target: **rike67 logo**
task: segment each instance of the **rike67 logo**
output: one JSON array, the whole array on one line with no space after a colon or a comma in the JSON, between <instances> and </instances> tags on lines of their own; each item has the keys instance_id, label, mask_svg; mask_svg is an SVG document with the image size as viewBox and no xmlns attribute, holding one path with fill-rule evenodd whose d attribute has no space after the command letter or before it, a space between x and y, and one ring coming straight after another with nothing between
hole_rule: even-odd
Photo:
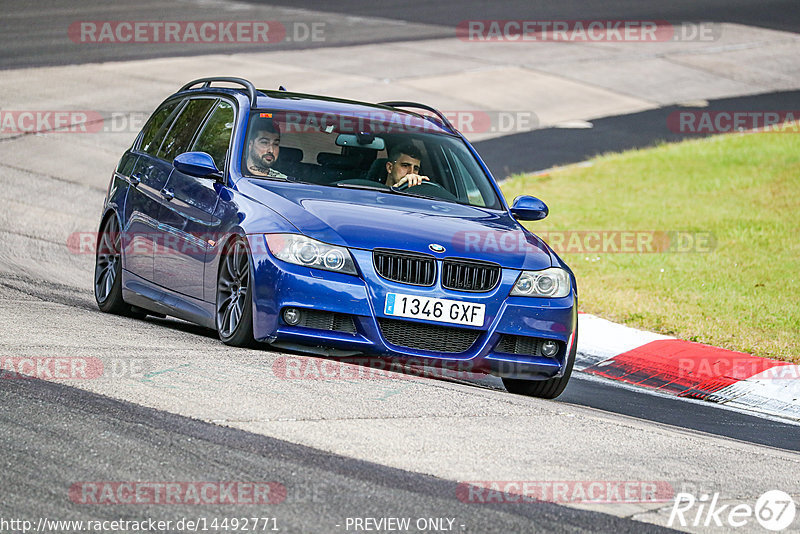
<instances>
[{"instance_id":1,"label":"rike67 logo","mask_svg":"<svg viewBox=\"0 0 800 534\"><path fill-rule=\"evenodd\" d=\"M751 524L753 517L764 528L771 531L782 531L791 525L795 518L796 512L796 504L791 496L785 492L778 490L771 490L762 494L757 500L754 507L747 503L734 503L720 504L720 493L708 494L703 494L697 497L689 493L678 493L675 497L667 525L671 527L714 527L737 528Z\"/></svg>"}]
</instances>

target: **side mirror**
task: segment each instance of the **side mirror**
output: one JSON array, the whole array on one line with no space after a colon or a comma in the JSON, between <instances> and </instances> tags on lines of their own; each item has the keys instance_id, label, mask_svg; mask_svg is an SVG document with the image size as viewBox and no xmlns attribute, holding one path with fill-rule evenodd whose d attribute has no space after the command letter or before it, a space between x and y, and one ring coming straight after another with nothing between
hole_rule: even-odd
<instances>
[{"instance_id":1,"label":"side mirror","mask_svg":"<svg viewBox=\"0 0 800 534\"><path fill-rule=\"evenodd\" d=\"M510 210L512 215L519 220L533 221L543 219L547 217L549 210L545 203L536 197L528 196L520 196L515 199L513 205Z\"/></svg>"},{"instance_id":2,"label":"side mirror","mask_svg":"<svg viewBox=\"0 0 800 534\"><path fill-rule=\"evenodd\" d=\"M217 168L213 158L208 154L204 152L187 152L176 156L173 162L174 168L183 173L191 176L203 178L216 178L221 177L221 173Z\"/></svg>"}]
</instances>

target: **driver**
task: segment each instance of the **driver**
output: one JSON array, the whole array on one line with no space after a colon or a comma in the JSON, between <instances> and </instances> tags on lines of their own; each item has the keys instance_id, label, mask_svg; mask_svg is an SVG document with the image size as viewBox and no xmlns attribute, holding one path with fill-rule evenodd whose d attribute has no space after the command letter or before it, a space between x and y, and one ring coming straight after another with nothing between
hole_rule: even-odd
<instances>
[{"instance_id":1,"label":"driver","mask_svg":"<svg viewBox=\"0 0 800 534\"><path fill-rule=\"evenodd\" d=\"M251 120L246 163L247 170L251 175L287 179L286 175L272 168L278 158L280 150L280 127L269 118L255 117Z\"/></svg>"},{"instance_id":2,"label":"driver","mask_svg":"<svg viewBox=\"0 0 800 534\"><path fill-rule=\"evenodd\" d=\"M390 187L398 187L406 184L409 188L430 180L427 176L423 176L419 175L421 158L420 153L416 147L409 143L404 145L395 147L390 151L389 156L386 166L387 176L385 184Z\"/></svg>"}]
</instances>

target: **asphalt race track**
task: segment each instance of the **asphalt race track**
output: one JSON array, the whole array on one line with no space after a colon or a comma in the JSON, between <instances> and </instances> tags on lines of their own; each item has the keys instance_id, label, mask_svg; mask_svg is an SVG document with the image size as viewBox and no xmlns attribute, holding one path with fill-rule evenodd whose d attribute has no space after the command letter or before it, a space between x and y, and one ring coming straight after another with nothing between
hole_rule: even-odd
<instances>
[{"instance_id":1,"label":"asphalt race track","mask_svg":"<svg viewBox=\"0 0 800 534\"><path fill-rule=\"evenodd\" d=\"M686 135L664 131L663 126L670 114L687 108L679 106L664 106L657 109L591 120L592 128L544 128L477 142L475 146L495 175L504 176L516 173L545 170L554 167L588 160L603 153L644 148L663 142L677 142L685 139ZM706 110L790 109L800 99L800 91L781 91L741 97L726 98L709 101ZM531 152L523 147L536 147ZM699 133L693 137L705 137Z\"/></svg>"},{"instance_id":2,"label":"asphalt race track","mask_svg":"<svg viewBox=\"0 0 800 534\"><path fill-rule=\"evenodd\" d=\"M347 0L340 2L331 2L327 0L280 0L276 1L248 0L252 4L288 5L314 10L353 15L399 19L410 22L451 26L462 20L477 19L540 19L579 20L612 19L646 20L735 22L795 32L800 29L800 14L791 0L770 0L756 3L748 0L677 0L669 3L631 0L610 0L602 2L586 2L579 0L545 0L534 3L524 0L512 0L500 2L492 2L448 0L435 2L423 0L412 0L401 5L391 2L372 2L368 0Z\"/></svg>"},{"instance_id":3,"label":"asphalt race track","mask_svg":"<svg viewBox=\"0 0 800 534\"><path fill-rule=\"evenodd\" d=\"M87 517L64 501L58 490L71 485L79 472L82 480L233 480L286 481L286 502L259 509L259 516L278 516L278 529L290 532L332 532L344 529L346 517L457 517L454 530L472 532L524 532L532 527L549 531L577 532L595 530L638 533L642 525L631 520L544 503L529 503L506 507L491 504L476 506L458 500L455 482L334 455L287 442L214 425L102 397L52 383L20 380L6 387L0 421L4 429L13 429L13 439L6 433L1 440L9 470L5 474L3 483L21 488L5 505L20 510L30 509L45 517L80 520ZM199 515L191 506L169 507L153 505L141 507L107 507L92 516L98 519L138 518L143 516L166 520ZM202 507L204 517L252 517L252 507ZM33 459L70 469L46 469L43 473ZM669 530L654 527L653 532Z\"/></svg>"},{"instance_id":4,"label":"asphalt race track","mask_svg":"<svg viewBox=\"0 0 800 534\"><path fill-rule=\"evenodd\" d=\"M608 19L733 22L794 32L800 31L800 13L794 0L772 0L761 2L746 0L682 0L668 3L652 1L626 0L597 2L550 0L533 3L528 1L486 2L478 0L437 2L418 0L403 3L354 0L335 2L328 0L292 0L235 2L223 0L185 0L169 3L140 0L125 0L111 4L100 0L59 2L55 9L51 0L32 0L22 3L12 0L2 0L0 4L0 68L40 66L193 54L206 54L224 51L241 51L242 44L205 44L200 48L190 44L177 48L173 45L154 44L139 48L119 43L111 46L75 46L62 30L77 20L180 20L190 8L193 20L290 20L300 14L310 24L316 21L325 22L329 28L325 42L293 41L274 43L273 49L347 45L361 43L429 39L453 36L458 21L474 19L518 19L523 18L579 20Z\"/></svg>"},{"instance_id":5,"label":"asphalt race track","mask_svg":"<svg viewBox=\"0 0 800 534\"><path fill-rule=\"evenodd\" d=\"M354 519L404 517L425 526L412 532L658 532L665 529L675 493L718 495L720 504L754 504L760 495L775 488L797 495L800 461L800 425L650 393L576 375L560 399L548 401L511 395L494 379L442 380L392 372L378 378L287 379L274 371L290 359L312 366L327 365L318 358L263 349L236 349L222 345L213 332L173 319L131 319L99 313L92 292L93 254L76 253L64 244L76 232L95 231L110 169L68 169L61 164L71 153L108 155L119 148L105 138L71 140L59 149L33 135L0 137L0 357L77 360L104 371L90 379L43 380L21 377L0 380L0 532L20 532L3 526L1 520L83 520L271 517L281 532L355 532ZM157 8L161 19L179 18L188 5L208 17L256 18L267 8L272 19L291 18L301 8L307 20L325 20L334 28L329 46L398 40L452 35L452 4L414 2L401 9L388 3L287 1L284 8L212 0L163 6L161 2L38 2L2 2L0 69L161 56L161 47L73 48L64 42L63 27L73 20L145 19ZM279 503L247 504L86 504L70 491L75 485L134 482L194 483L207 481L272 482L286 491ZM464 499L462 481L537 481L611 485L648 481L670 489L666 499L581 503L563 496L548 502L471 501ZM800 22L794 2L683 2L666 7L657 15L670 20L727 20L797 32ZM615 17L653 15L649 2L607 2L587 13L579 2L558 3L562 18ZM488 3L458 3L459 17L508 18L525 16L526 2ZM552 141L559 155L537 161L539 168L566 161L587 148L585 139L574 137ZM620 147L636 136L637 116L599 120L593 132L620 131ZM540 130L510 140L520 148L532 141L546 147L551 132ZM776 107L797 97L788 93L769 95ZM197 54L197 47L171 48L170 55ZM754 519L737 532L762 532ZM539 6L553 17L555 1ZM12 159L14 150L25 150L28 159ZM377 19L400 19L408 23L390 25ZM682 526L681 530L704 532L702 527ZM492 139L478 149L492 151ZM202 53L225 51L222 47L204 49ZM375 19L353 20L358 13ZM40 97L36 88L20 88Z\"/></svg>"}]
</instances>

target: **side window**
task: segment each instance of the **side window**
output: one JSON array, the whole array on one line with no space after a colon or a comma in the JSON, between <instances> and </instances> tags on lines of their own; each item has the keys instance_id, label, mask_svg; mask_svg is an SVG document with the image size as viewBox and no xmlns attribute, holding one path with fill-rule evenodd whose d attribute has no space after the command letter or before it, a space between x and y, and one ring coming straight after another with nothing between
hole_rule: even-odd
<instances>
[{"instance_id":1,"label":"side window","mask_svg":"<svg viewBox=\"0 0 800 534\"><path fill-rule=\"evenodd\" d=\"M452 175L456 196L462 201L474 206L480 206L498 210L499 204L496 193L478 165L474 157L463 144L453 142L441 147L443 159L442 164L449 169L446 174Z\"/></svg>"},{"instance_id":2,"label":"side window","mask_svg":"<svg viewBox=\"0 0 800 534\"><path fill-rule=\"evenodd\" d=\"M461 178L463 184L466 190L468 201L471 205L480 206L485 206L485 202L483 197L473 178L462 162L458 157L454 157L454 160L457 171L457 175Z\"/></svg>"},{"instance_id":3,"label":"side window","mask_svg":"<svg viewBox=\"0 0 800 534\"><path fill-rule=\"evenodd\" d=\"M224 169L225 161L233 129L234 121L234 111L232 105L228 102L224 101L220 101L205 124L205 126L195 142L191 150L205 152L212 156L216 164L218 169Z\"/></svg>"},{"instance_id":4,"label":"side window","mask_svg":"<svg viewBox=\"0 0 800 534\"><path fill-rule=\"evenodd\" d=\"M157 110L152 116L143 129L143 134L141 144L141 150L154 156L160 145L163 138L163 133L168 125L166 122L181 101L176 99L175 101L168 103Z\"/></svg>"},{"instance_id":5,"label":"side window","mask_svg":"<svg viewBox=\"0 0 800 534\"><path fill-rule=\"evenodd\" d=\"M127 151L122 157L119 162L117 166L116 172L122 175L126 176L130 176L138 157L133 153L131 151Z\"/></svg>"},{"instance_id":6,"label":"side window","mask_svg":"<svg viewBox=\"0 0 800 534\"><path fill-rule=\"evenodd\" d=\"M208 113L215 101L214 99L191 99L180 113L178 117L173 123L158 151L157 156L168 161L172 161L175 156L187 151L190 144L198 128Z\"/></svg>"}]
</instances>

